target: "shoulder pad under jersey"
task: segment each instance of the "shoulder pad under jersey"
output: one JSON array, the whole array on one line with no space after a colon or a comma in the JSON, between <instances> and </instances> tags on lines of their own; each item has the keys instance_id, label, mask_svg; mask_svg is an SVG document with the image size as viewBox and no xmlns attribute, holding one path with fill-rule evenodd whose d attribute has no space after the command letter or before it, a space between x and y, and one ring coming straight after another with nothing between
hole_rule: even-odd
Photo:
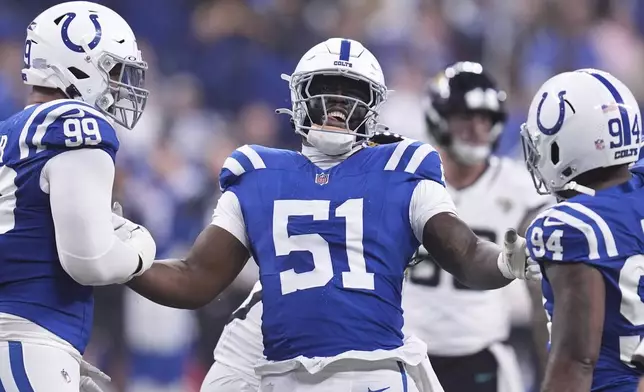
<instances>
[{"instance_id":1,"label":"shoulder pad under jersey","mask_svg":"<svg viewBox=\"0 0 644 392\"><path fill-rule=\"evenodd\" d=\"M114 128L104 115L91 105L77 100L64 99L53 101L38 105L29 116L22 127L20 135L20 158L24 159L31 154L47 150L55 151L86 148L101 148L114 158L119 146L119 141Z\"/></svg>"},{"instance_id":2,"label":"shoulder pad under jersey","mask_svg":"<svg viewBox=\"0 0 644 392\"><path fill-rule=\"evenodd\" d=\"M425 179L431 180L445 186L445 181L442 163L439 153L429 144L424 143L410 139L404 139L399 142L375 147L377 153L382 154L383 160L383 169L386 171L393 171L409 173L413 177L420 180Z\"/></svg>"},{"instance_id":3,"label":"shoulder pad under jersey","mask_svg":"<svg viewBox=\"0 0 644 392\"><path fill-rule=\"evenodd\" d=\"M394 143L399 142L405 139L404 137L400 135L395 133L377 131L365 142L370 146L374 146Z\"/></svg>"},{"instance_id":4,"label":"shoulder pad under jersey","mask_svg":"<svg viewBox=\"0 0 644 392\"><path fill-rule=\"evenodd\" d=\"M631 172L639 174L644 174L644 148L642 148L640 154L639 160L633 164L630 168Z\"/></svg>"},{"instance_id":5,"label":"shoulder pad under jersey","mask_svg":"<svg viewBox=\"0 0 644 392\"><path fill-rule=\"evenodd\" d=\"M527 235L527 247L531 257L539 261L562 262L587 262L591 264L603 259L615 257L619 254L614 236L605 220L596 212L588 206L581 203L571 202L563 202L549 208L537 216L528 228Z\"/></svg>"},{"instance_id":6,"label":"shoulder pad under jersey","mask_svg":"<svg viewBox=\"0 0 644 392\"><path fill-rule=\"evenodd\" d=\"M275 169L279 169L293 164L292 160L298 153L292 151L272 148L256 145L245 145L236 149L225 161L220 172L219 181L220 188L223 192L229 187L236 183L240 177L246 173L267 168Z\"/></svg>"}]
</instances>

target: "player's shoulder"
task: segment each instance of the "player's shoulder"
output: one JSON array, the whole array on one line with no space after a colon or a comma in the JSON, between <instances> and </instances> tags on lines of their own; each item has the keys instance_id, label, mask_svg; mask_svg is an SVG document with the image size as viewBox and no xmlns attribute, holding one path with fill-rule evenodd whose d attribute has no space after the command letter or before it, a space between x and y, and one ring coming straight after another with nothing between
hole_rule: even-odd
<instances>
[{"instance_id":1,"label":"player's shoulder","mask_svg":"<svg viewBox=\"0 0 644 392\"><path fill-rule=\"evenodd\" d=\"M102 148L113 157L118 149L119 143L114 127L103 113L87 103L78 100L66 99L60 99L28 107L17 115L13 120L12 126L20 135L20 142L21 160L34 152L41 152L45 150L51 150L55 151L82 148Z\"/></svg>"},{"instance_id":2,"label":"player's shoulder","mask_svg":"<svg viewBox=\"0 0 644 392\"><path fill-rule=\"evenodd\" d=\"M640 151L640 153L639 160L632 164L629 170L633 173L644 177L644 149L643 147Z\"/></svg>"},{"instance_id":3,"label":"player's shoulder","mask_svg":"<svg viewBox=\"0 0 644 392\"><path fill-rule=\"evenodd\" d=\"M25 108L25 112L29 114L30 121L37 123L63 121L72 118L80 119L85 118L91 118L108 123L110 127L112 127L105 115L93 106L83 101L71 99L59 99Z\"/></svg>"},{"instance_id":4,"label":"player's shoulder","mask_svg":"<svg viewBox=\"0 0 644 392\"><path fill-rule=\"evenodd\" d=\"M581 195L567 201L559 203L548 208L539 214L530 225L527 232L528 249L534 259L544 259L552 261L587 262L596 262L600 260L615 257L619 254L614 234L606 220L610 210L604 207L606 202L603 198Z\"/></svg>"},{"instance_id":5,"label":"player's shoulder","mask_svg":"<svg viewBox=\"0 0 644 392\"><path fill-rule=\"evenodd\" d=\"M250 145L246 144L236 149L226 159L223 164L219 178L220 187L222 191L234 184L244 175L261 170L267 169L280 170L291 168L295 166L298 159L301 159L301 154L291 150L272 148L259 145Z\"/></svg>"},{"instance_id":6,"label":"player's shoulder","mask_svg":"<svg viewBox=\"0 0 644 392\"><path fill-rule=\"evenodd\" d=\"M373 170L380 170L404 173L415 179L427 179L432 180L444 185L445 182L441 159L437 150L430 144L407 138L401 140L393 143L368 146L365 148L369 155L370 160L369 167Z\"/></svg>"},{"instance_id":7,"label":"player's shoulder","mask_svg":"<svg viewBox=\"0 0 644 392\"><path fill-rule=\"evenodd\" d=\"M10 127L38 126L45 123L52 124L70 117L70 114L77 118L84 117L91 117L105 121L107 121L104 115L95 108L88 104L82 101L70 99L57 99L45 103L29 105L3 122L3 126Z\"/></svg>"}]
</instances>

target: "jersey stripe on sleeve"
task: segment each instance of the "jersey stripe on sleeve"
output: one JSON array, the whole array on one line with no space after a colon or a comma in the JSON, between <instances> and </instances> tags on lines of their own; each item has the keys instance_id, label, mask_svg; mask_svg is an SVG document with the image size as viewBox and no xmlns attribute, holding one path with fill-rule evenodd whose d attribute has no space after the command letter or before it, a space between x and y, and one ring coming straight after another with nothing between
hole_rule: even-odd
<instances>
[{"instance_id":1,"label":"jersey stripe on sleeve","mask_svg":"<svg viewBox=\"0 0 644 392\"><path fill-rule=\"evenodd\" d=\"M567 207L572 209L583 215L596 224L601 232L603 241L606 246L606 250L609 257L614 257L618 255L618 253L615 239L608 225L603 218L591 209L579 203L574 203L564 202L559 204L560 207Z\"/></svg>"},{"instance_id":2,"label":"jersey stripe on sleeve","mask_svg":"<svg viewBox=\"0 0 644 392\"><path fill-rule=\"evenodd\" d=\"M219 181L220 183L220 189L223 191L236 182L238 178L245 173L255 170L267 168L266 167L264 160L256 150L251 146L245 145L236 149L224 162L222 167Z\"/></svg>"},{"instance_id":3,"label":"jersey stripe on sleeve","mask_svg":"<svg viewBox=\"0 0 644 392\"><path fill-rule=\"evenodd\" d=\"M552 209L545 215L543 222L543 226L546 227L552 224L549 218L554 218L577 230L583 234L586 240L589 251L587 258L591 260L599 259L599 254L598 239L592 226L587 223L564 211L556 209Z\"/></svg>"},{"instance_id":4,"label":"jersey stripe on sleeve","mask_svg":"<svg viewBox=\"0 0 644 392\"><path fill-rule=\"evenodd\" d=\"M424 144L416 149L409 162L403 171L414 174L416 172L423 161L431 152L436 151L430 144Z\"/></svg>"},{"instance_id":5,"label":"jersey stripe on sleeve","mask_svg":"<svg viewBox=\"0 0 644 392\"><path fill-rule=\"evenodd\" d=\"M388 171L392 171L396 169L400 162L405 152L410 145L414 143L414 139L404 139L403 141L399 142L391 156L385 165L384 170Z\"/></svg>"}]
</instances>

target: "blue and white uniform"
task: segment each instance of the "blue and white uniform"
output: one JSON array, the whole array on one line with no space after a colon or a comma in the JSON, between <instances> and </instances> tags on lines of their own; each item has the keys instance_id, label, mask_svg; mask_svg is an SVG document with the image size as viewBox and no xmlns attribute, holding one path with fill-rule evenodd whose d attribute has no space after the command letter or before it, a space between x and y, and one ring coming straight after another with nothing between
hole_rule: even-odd
<instances>
[{"instance_id":1,"label":"blue and white uniform","mask_svg":"<svg viewBox=\"0 0 644 392\"><path fill-rule=\"evenodd\" d=\"M140 265L137 251L117 238L112 227L111 200L115 156L119 147L119 142L114 128L101 113L85 102L64 99L30 106L0 124L0 371L0 391L79 391L79 363L90 337L93 314L92 285L119 283L127 280Z\"/></svg>"},{"instance_id":2,"label":"blue and white uniform","mask_svg":"<svg viewBox=\"0 0 644 392\"><path fill-rule=\"evenodd\" d=\"M532 257L541 263L584 263L596 269L602 274L606 288L605 317L599 359L594 369L592 391L635 392L640 377L644 376L644 371L631 363L631 358L644 336L644 303L642 278L644 272L644 171L637 166L632 169L634 176L630 181L624 184L596 192L596 196L578 195L545 211L537 217L528 230L528 248ZM546 311L551 319L558 317L554 311L556 299L548 278L544 272L543 289Z\"/></svg>"},{"instance_id":3,"label":"blue and white uniform","mask_svg":"<svg viewBox=\"0 0 644 392\"><path fill-rule=\"evenodd\" d=\"M262 389L274 384L276 388L307 389L299 373L305 370L312 382L325 391L351 381L354 390L391 388L391 391L415 391L417 380L408 379L407 369L419 366L426 358L426 345L413 338L403 339L402 324L401 293L405 267L420 242L425 223L439 212L455 213L455 208L445 189L441 163L437 152L429 145L407 140L399 143L375 147L360 148L340 157L329 157L312 148L305 147L301 153L255 146L244 146L236 150L225 162L220 181L223 192L212 223L227 230L247 246L260 268L263 307L262 326L265 360L255 370L262 378ZM329 372L337 375L322 383L317 380L328 376ZM382 380L373 372L382 372Z\"/></svg>"}]
</instances>

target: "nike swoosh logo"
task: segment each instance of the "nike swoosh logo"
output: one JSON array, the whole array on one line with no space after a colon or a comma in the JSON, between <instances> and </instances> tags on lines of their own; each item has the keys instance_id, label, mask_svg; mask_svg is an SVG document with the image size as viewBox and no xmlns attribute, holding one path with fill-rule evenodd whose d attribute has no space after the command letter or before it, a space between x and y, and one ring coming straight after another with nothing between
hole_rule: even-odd
<instances>
[{"instance_id":1,"label":"nike swoosh logo","mask_svg":"<svg viewBox=\"0 0 644 392\"><path fill-rule=\"evenodd\" d=\"M543 225L544 227L557 226L565 225L565 223L559 221L555 221L551 220L551 217L546 217L544 220Z\"/></svg>"},{"instance_id":2,"label":"nike swoosh logo","mask_svg":"<svg viewBox=\"0 0 644 392\"><path fill-rule=\"evenodd\" d=\"M368 388L368 392L383 392L389 389L390 389L390 387L386 387L386 388L375 390L371 390L373 389Z\"/></svg>"},{"instance_id":3,"label":"nike swoosh logo","mask_svg":"<svg viewBox=\"0 0 644 392\"><path fill-rule=\"evenodd\" d=\"M62 115L59 117L64 118L80 118L85 117L85 111L81 109L76 109L79 111L76 113L74 113Z\"/></svg>"}]
</instances>

